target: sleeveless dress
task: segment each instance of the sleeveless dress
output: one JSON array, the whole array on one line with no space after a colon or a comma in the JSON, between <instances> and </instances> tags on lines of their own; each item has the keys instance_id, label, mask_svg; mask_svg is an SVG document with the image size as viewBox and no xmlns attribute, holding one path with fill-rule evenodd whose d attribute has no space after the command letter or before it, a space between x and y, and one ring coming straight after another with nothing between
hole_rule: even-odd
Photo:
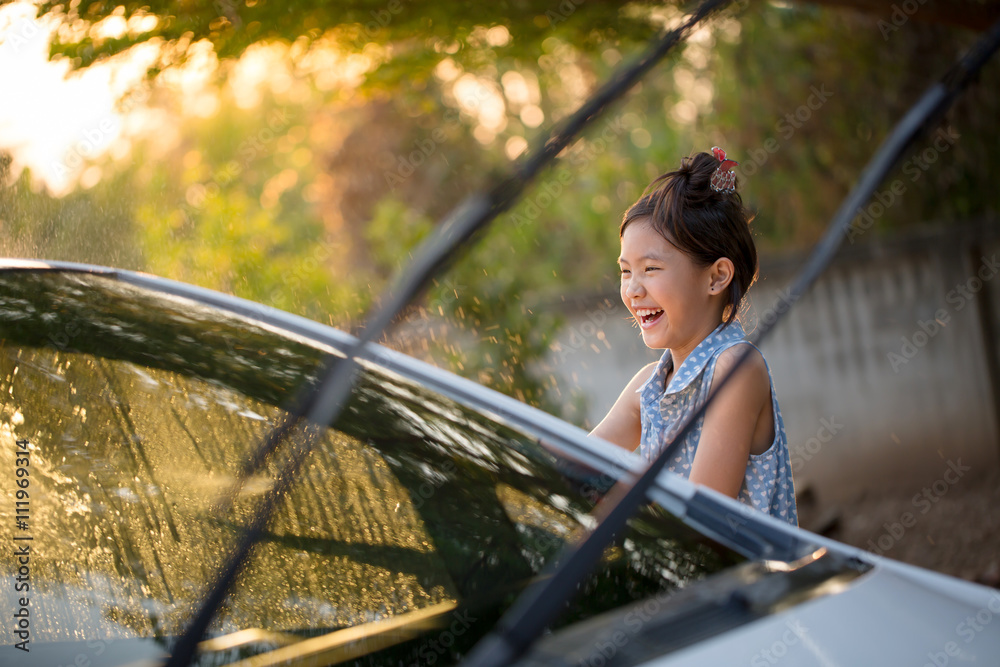
<instances>
[{"instance_id":1,"label":"sleeveless dress","mask_svg":"<svg viewBox=\"0 0 1000 667\"><path fill-rule=\"evenodd\" d=\"M739 344L749 344L740 323L735 321L728 325L721 325L700 343L683 362L665 387L665 380L674 365L670 350L665 351L647 382L636 391L640 394L641 426L640 455L650 462L676 434L685 418L694 412L707 399L717 360L723 351ZM790 459L783 422L777 402L771 370L767 366L776 436L768 449L759 455L750 454L744 480L737 499L741 502L797 526L797 513ZM688 478L702 430L704 418L702 414L665 467L680 476Z\"/></svg>"}]
</instances>

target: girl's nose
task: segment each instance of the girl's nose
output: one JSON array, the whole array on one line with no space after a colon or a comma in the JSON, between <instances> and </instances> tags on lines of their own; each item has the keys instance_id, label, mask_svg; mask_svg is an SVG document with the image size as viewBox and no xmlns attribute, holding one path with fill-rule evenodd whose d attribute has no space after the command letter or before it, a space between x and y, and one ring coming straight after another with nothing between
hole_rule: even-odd
<instances>
[{"instance_id":1,"label":"girl's nose","mask_svg":"<svg viewBox=\"0 0 1000 667\"><path fill-rule=\"evenodd\" d=\"M642 287L640 281L633 276L627 279L625 294L630 297L637 297L642 295Z\"/></svg>"}]
</instances>

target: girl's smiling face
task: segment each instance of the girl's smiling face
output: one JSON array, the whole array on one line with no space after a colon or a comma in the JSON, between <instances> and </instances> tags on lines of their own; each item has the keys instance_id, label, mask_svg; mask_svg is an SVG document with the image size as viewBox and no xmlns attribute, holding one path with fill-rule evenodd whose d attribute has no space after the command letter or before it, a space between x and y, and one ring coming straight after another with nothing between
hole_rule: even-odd
<instances>
[{"instance_id":1,"label":"girl's smiling face","mask_svg":"<svg viewBox=\"0 0 1000 667\"><path fill-rule=\"evenodd\" d=\"M667 348L684 357L721 323L721 307L718 296L717 276L713 276L713 266L700 267L686 254L670 243L650 225L648 219L640 219L628 225L622 234L620 263L622 300L640 327L643 340L648 347L660 349Z\"/></svg>"}]
</instances>

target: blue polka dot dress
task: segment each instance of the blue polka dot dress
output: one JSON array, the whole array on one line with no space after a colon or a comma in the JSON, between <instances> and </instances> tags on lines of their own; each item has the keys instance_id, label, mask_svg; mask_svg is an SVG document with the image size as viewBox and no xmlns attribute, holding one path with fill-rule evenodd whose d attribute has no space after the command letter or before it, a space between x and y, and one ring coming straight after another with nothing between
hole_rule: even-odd
<instances>
[{"instance_id":1,"label":"blue polka dot dress","mask_svg":"<svg viewBox=\"0 0 1000 667\"><path fill-rule=\"evenodd\" d=\"M721 325L700 343L685 360L666 386L664 381L673 367L672 354L666 350L646 383L636 391L640 394L641 424L640 456L650 462L678 432L685 418L694 412L707 399L717 360L723 351L739 344L749 344L740 323L735 321L727 326ZM761 454L749 456L745 477L738 498L741 502L797 526L797 514L791 466L784 426L775 393L773 379L768 366L776 437L769 448ZM666 465L667 470L688 478L704 424L701 415Z\"/></svg>"}]
</instances>

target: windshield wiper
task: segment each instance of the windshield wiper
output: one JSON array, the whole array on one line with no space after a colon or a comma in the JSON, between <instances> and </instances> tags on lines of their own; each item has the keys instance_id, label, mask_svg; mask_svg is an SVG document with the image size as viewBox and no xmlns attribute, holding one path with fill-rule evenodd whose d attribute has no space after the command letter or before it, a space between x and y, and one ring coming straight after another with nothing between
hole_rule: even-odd
<instances>
[{"instance_id":1,"label":"windshield wiper","mask_svg":"<svg viewBox=\"0 0 1000 667\"><path fill-rule=\"evenodd\" d=\"M744 563L702 580L689 587L627 605L559 631L541 640L517 663L518 667L539 667L545 665L636 665L698 643L771 615L776 611L796 603L841 591L870 567L820 548L792 562L760 560Z\"/></svg>"},{"instance_id":2,"label":"windshield wiper","mask_svg":"<svg viewBox=\"0 0 1000 667\"><path fill-rule=\"evenodd\" d=\"M448 601L396 615L385 619L336 630L313 637L305 638L258 629L244 630L200 642L198 650L208 652L227 651L254 643L278 644L279 648L232 663L228 667L276 667L280 665L332 665L348 661L402 643L431 630L444 627L448 617L457 607L457 603Z\"/></svg>"}]
</instances>

